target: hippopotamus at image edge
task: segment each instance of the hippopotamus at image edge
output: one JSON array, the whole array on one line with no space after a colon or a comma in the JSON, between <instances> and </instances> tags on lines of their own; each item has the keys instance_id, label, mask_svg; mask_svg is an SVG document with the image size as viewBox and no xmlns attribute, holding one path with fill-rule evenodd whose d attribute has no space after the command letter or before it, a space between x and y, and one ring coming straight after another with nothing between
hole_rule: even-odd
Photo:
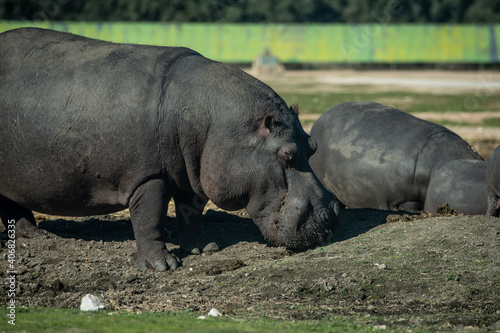
<instances>
[{"instance_id":1,"label":"hippopotamus at image edge","mask_svg":"<svg viewBox=\"0 0 500 333\"><path fill-rule=\"evenodd\" d=\"M308 159L316 150L316 143L302 129L297 114L268 86L237 68L210 60L187 48L110 43L61 32L32 28L23 28L0 33L0 143L0 217L5 225L15 219L17 235L32 235L36 230L32 210L49 214L80 216L109 213L129 208L138 251L137 265L141 270L150 267L160 271L178 267L179 261L165 248L165 219L168 202L173 196L176 206L178 231L181 248L194 253L219 250L217 244L206 239L200 227L200 217L208 198L225 210L246 209L265 237L273 243L294 249L305 248L327 241L337 222L333 197L321 184L311 170Z\"/></svg>"},{"instance_id":2,"label":"hippopotamus at image edge","mask_svg":"<svg viewBox=\"0 0 500 333\"><path fill-rule=\"evenodd\" d=\"M488 202L487 215L496 217L500 217L500 146L498 146L493 152L488 160L486 168L486 172L487 192L488 196L487 197Z\"/></svg>"},{"instance_id":3,"label":"hippopotamus at image edge","mask_svg":"<svg viewBox=\"0 0 500 333\"><path fill-rule=\"evenodd\" d=\"M484 214L486 210L486 190L485 171L486 163L472 147L457 135L444 127L418 118L389 106L371 102L347 102L330 109L319 118L312 127L311 136L318 141L318 152L309 159L313 170L325 186L345 205L351 208L362 208L414 210L427 210L434 213L441 204L447 203L458 212L473 214Z\"/></svg>"}]
</instances>

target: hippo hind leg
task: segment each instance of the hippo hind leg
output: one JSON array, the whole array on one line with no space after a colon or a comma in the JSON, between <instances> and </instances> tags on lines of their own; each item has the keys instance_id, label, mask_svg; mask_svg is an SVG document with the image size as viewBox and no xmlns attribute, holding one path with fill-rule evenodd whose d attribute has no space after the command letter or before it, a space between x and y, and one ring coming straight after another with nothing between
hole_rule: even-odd
<instances>
[{"instance_id":1,"label":"hippo hind leg","mask_svg":"<svg viewBox=\"0 0 500 333\"><path fill-rule=\"evenodd\" d=\"M5 226L6 232L0 237L5 239L11 237L12 231L9 234L9 230L15 230L15 238L23 237L28 238L40 237L45 235L45 232L37 227L34 216L31 210L18 205L7 199L1 196L0 197L0 218ZM15 229L12 229L14 224Z\"/></svg>"},{"instance_id":2,"label":"hippo hind leg","mask_svg":"<svg viewBox=\"0 0 500 333\"><path fill-rule=\"evenodd\" d=\"M182 192L174 195L174 199L176 207L176 220L179 237L179 241L181 249L187 252L194 254L209 253L219 251L219 246L214 242L209 241L206 237L201 228L201 223L200 219L204 208L207 202L207 199L194 194Z\"/></svg>"},{"instance_id":3,"label":"hippo hind leg","mask_svg":"<svg viewBox=\"0 0 500 333\"><path fill-rule=\"evenodd\" d=\"M489 193L488 196L487 211L486 215L496 217L500 217L500 196L493 194Z\"/></svg>"}]
</instances>

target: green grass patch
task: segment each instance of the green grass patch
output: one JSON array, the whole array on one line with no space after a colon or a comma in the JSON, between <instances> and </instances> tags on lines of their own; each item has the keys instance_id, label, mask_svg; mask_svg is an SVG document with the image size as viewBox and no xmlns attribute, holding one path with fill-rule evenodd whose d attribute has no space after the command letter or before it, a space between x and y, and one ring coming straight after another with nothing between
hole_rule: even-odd
<instances>
[{"instance_id":1,"label":"green grass patch","mask_svg":"<svg viewBox=\"0 0 500 333\"><path fill-rule=\"evenodd\" d=\"M487 118L482 121L482 126L495 127L500 127L500 118Z\"/></svg>"},{"instance_id":2,"label":"green grass patch","mask_svg":"<svg viewBox=\"0 0 500 333\"><path fill-rule=\"evenodd\" d=\"M472 124L465 122L461 122L446 120L431 120L431 122L441 125L446 126L469 126ZM500 127L500 118L486 118L480 123L475 125L487 127Z\"/></svg>"},{"instance_id":3,"label":"green grass patch","mask_svg":"<svg viewBox=\"0 0 500 333\"><path fill-rule=\"evenodd\" d=\"M15 326L8 323L7 309L2 306L1 311L0 331L47 332L117 332L121 333L132 332L298 332L373 332L374 328L370 326L358 325L343 317L334 317L319 321L286 321L271 319L234 319L226 317L210 318L203 320L197 318L200 314L188 313L150 312L146 313L114 312L105 311L95 312L83 312L72 309L48 308L17 308L15 316ZM401 330L393 330L389 329L384 332L405 332Z\"/></svg>"},{"instance_id":4,"label":"green grass patch","mask_svg":"<svg viewBox=\"0 0 500 333\"><path fill-rule=\"evenodd\" d=\"M279 87L274 87L288 105L298 104L302 114L320 114L335 106L348 101L371 101L393 106L403 111L411 113L416 112L475 112L496 110L498 105L500 105L500 95L495 95L483 96L479 98L472 93L468 94L452 95L443 94L439 95L406 91L373 92L360 90L356 92L356 87L353 87L352 92L339 92L325 93L303 92L298 93L285 90L280 91Z\"/></svg>"}]
</instances>

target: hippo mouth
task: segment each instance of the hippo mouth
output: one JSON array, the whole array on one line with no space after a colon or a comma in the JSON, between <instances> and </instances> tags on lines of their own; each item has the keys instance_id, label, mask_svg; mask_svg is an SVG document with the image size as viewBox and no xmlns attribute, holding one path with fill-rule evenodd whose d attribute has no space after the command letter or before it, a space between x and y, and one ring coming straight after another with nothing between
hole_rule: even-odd
<instances>
[{"instance_id":1,"label":"hippo mouth","mask_svg":"<svg viewBox=\"0 0 500 333\"><path fill-rule=\"evenodd\" d=\"M279 228L277 245L285 246L289 249L300 250L311 248L317 246L324 246L330 244L333 239L333 232L337 224L336 216L328 211L327 209L323 209L318 212L316 212L310 216L300 216L296 228L281 224ZM334 211L333 206L330 212Z\"/></svg>"},{"instance_id":2,"label":"hippo mouth","mask_svg":"<svg viewBox=\"0 0 500 333\"><path fill-rule=\"evenodd\" d=\"M337 225L337 211L336 204L332 202L326 208L314 209L311 203L308 203L306 213L300 214L290 214L290 206L293 205L288 199L286 194L281 201L278 213L273 216L271 224L263 218L254 219L261 230L265 238L271 243L278 246L284 246L289 249L294 250L302 250L318 246L324 246L331 243L333 239L333 232ZM262 226L269 226L263 228Z\"/></svg>"}]
</instances>

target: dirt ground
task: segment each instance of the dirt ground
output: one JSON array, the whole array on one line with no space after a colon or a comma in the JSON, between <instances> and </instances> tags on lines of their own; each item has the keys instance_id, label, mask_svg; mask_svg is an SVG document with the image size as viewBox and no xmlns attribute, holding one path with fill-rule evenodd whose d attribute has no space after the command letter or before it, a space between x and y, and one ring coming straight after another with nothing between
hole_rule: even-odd
<instances>
[{"instance_id":1,"label":"dirt ground","mask_svg":"<svg viewBox=\"0 0 500 333\"><path fill-rule=\"evenodd\" d=\"M101 297L109 311L194 311L204 315L213 307L227 316L237 318L252 318L267 317L287 320L328 319L342 314L363 325L451 331L488 330L500 332L500 219L483 216L454 215L448 211L438 216L422 214L364 209L341 210L340 221L333 244L297 253L267 244L245 211L225 212L209 203L203 218L204 232L221 246L222 251L209 255L189 255L179 250L173 206L170 202L167 228L170 232L166 247L183 260L183 266L173 272L140 272L135 267L136 248L128 211L107 215L80 218L36 215L40 227L50 232L46 238L16 240L16 306L48 306L78 308L82 297L89 293ZM479 137L472 143L485 157L499 144L500 137ZM9 291L7 249L2 243L0 269L3 296Z\"/></svg>"},{"instance_id":2,"label":"dirt ground","mask_svg":"<svg viewBox=\"0 0 500 333\"><path fill-rule=\"evenodd\" d=\"M433 217L367 209L343 210L340 215L340 225L331 245L297 253L266 244L258 229L243 211L228 213L210 204L203 219L205 233L222 246L222 251L209 255L187 255L179 250L172 206L169 213L167 247L183 261L183 266L174 271L161 272L139 272L135 266L136 247L127 211L109 215L80 218L55 217L38 214L39 226L51 233L45 239L18 239L17 244L15 268L17 272L16 306L48 306L78 308L82 298L87 292L101 297L109 311L195 311L205 315L211 308L216 308L226 316L238 318L268 317L288 320L327 319L343 314L359 324L445 330L500 329L500 223L498 219L484 216L461 216ZM3 292L7 295L7 251L5 247L0 250L2 258L0 270Z\"/></svg>"}]
</instances>

